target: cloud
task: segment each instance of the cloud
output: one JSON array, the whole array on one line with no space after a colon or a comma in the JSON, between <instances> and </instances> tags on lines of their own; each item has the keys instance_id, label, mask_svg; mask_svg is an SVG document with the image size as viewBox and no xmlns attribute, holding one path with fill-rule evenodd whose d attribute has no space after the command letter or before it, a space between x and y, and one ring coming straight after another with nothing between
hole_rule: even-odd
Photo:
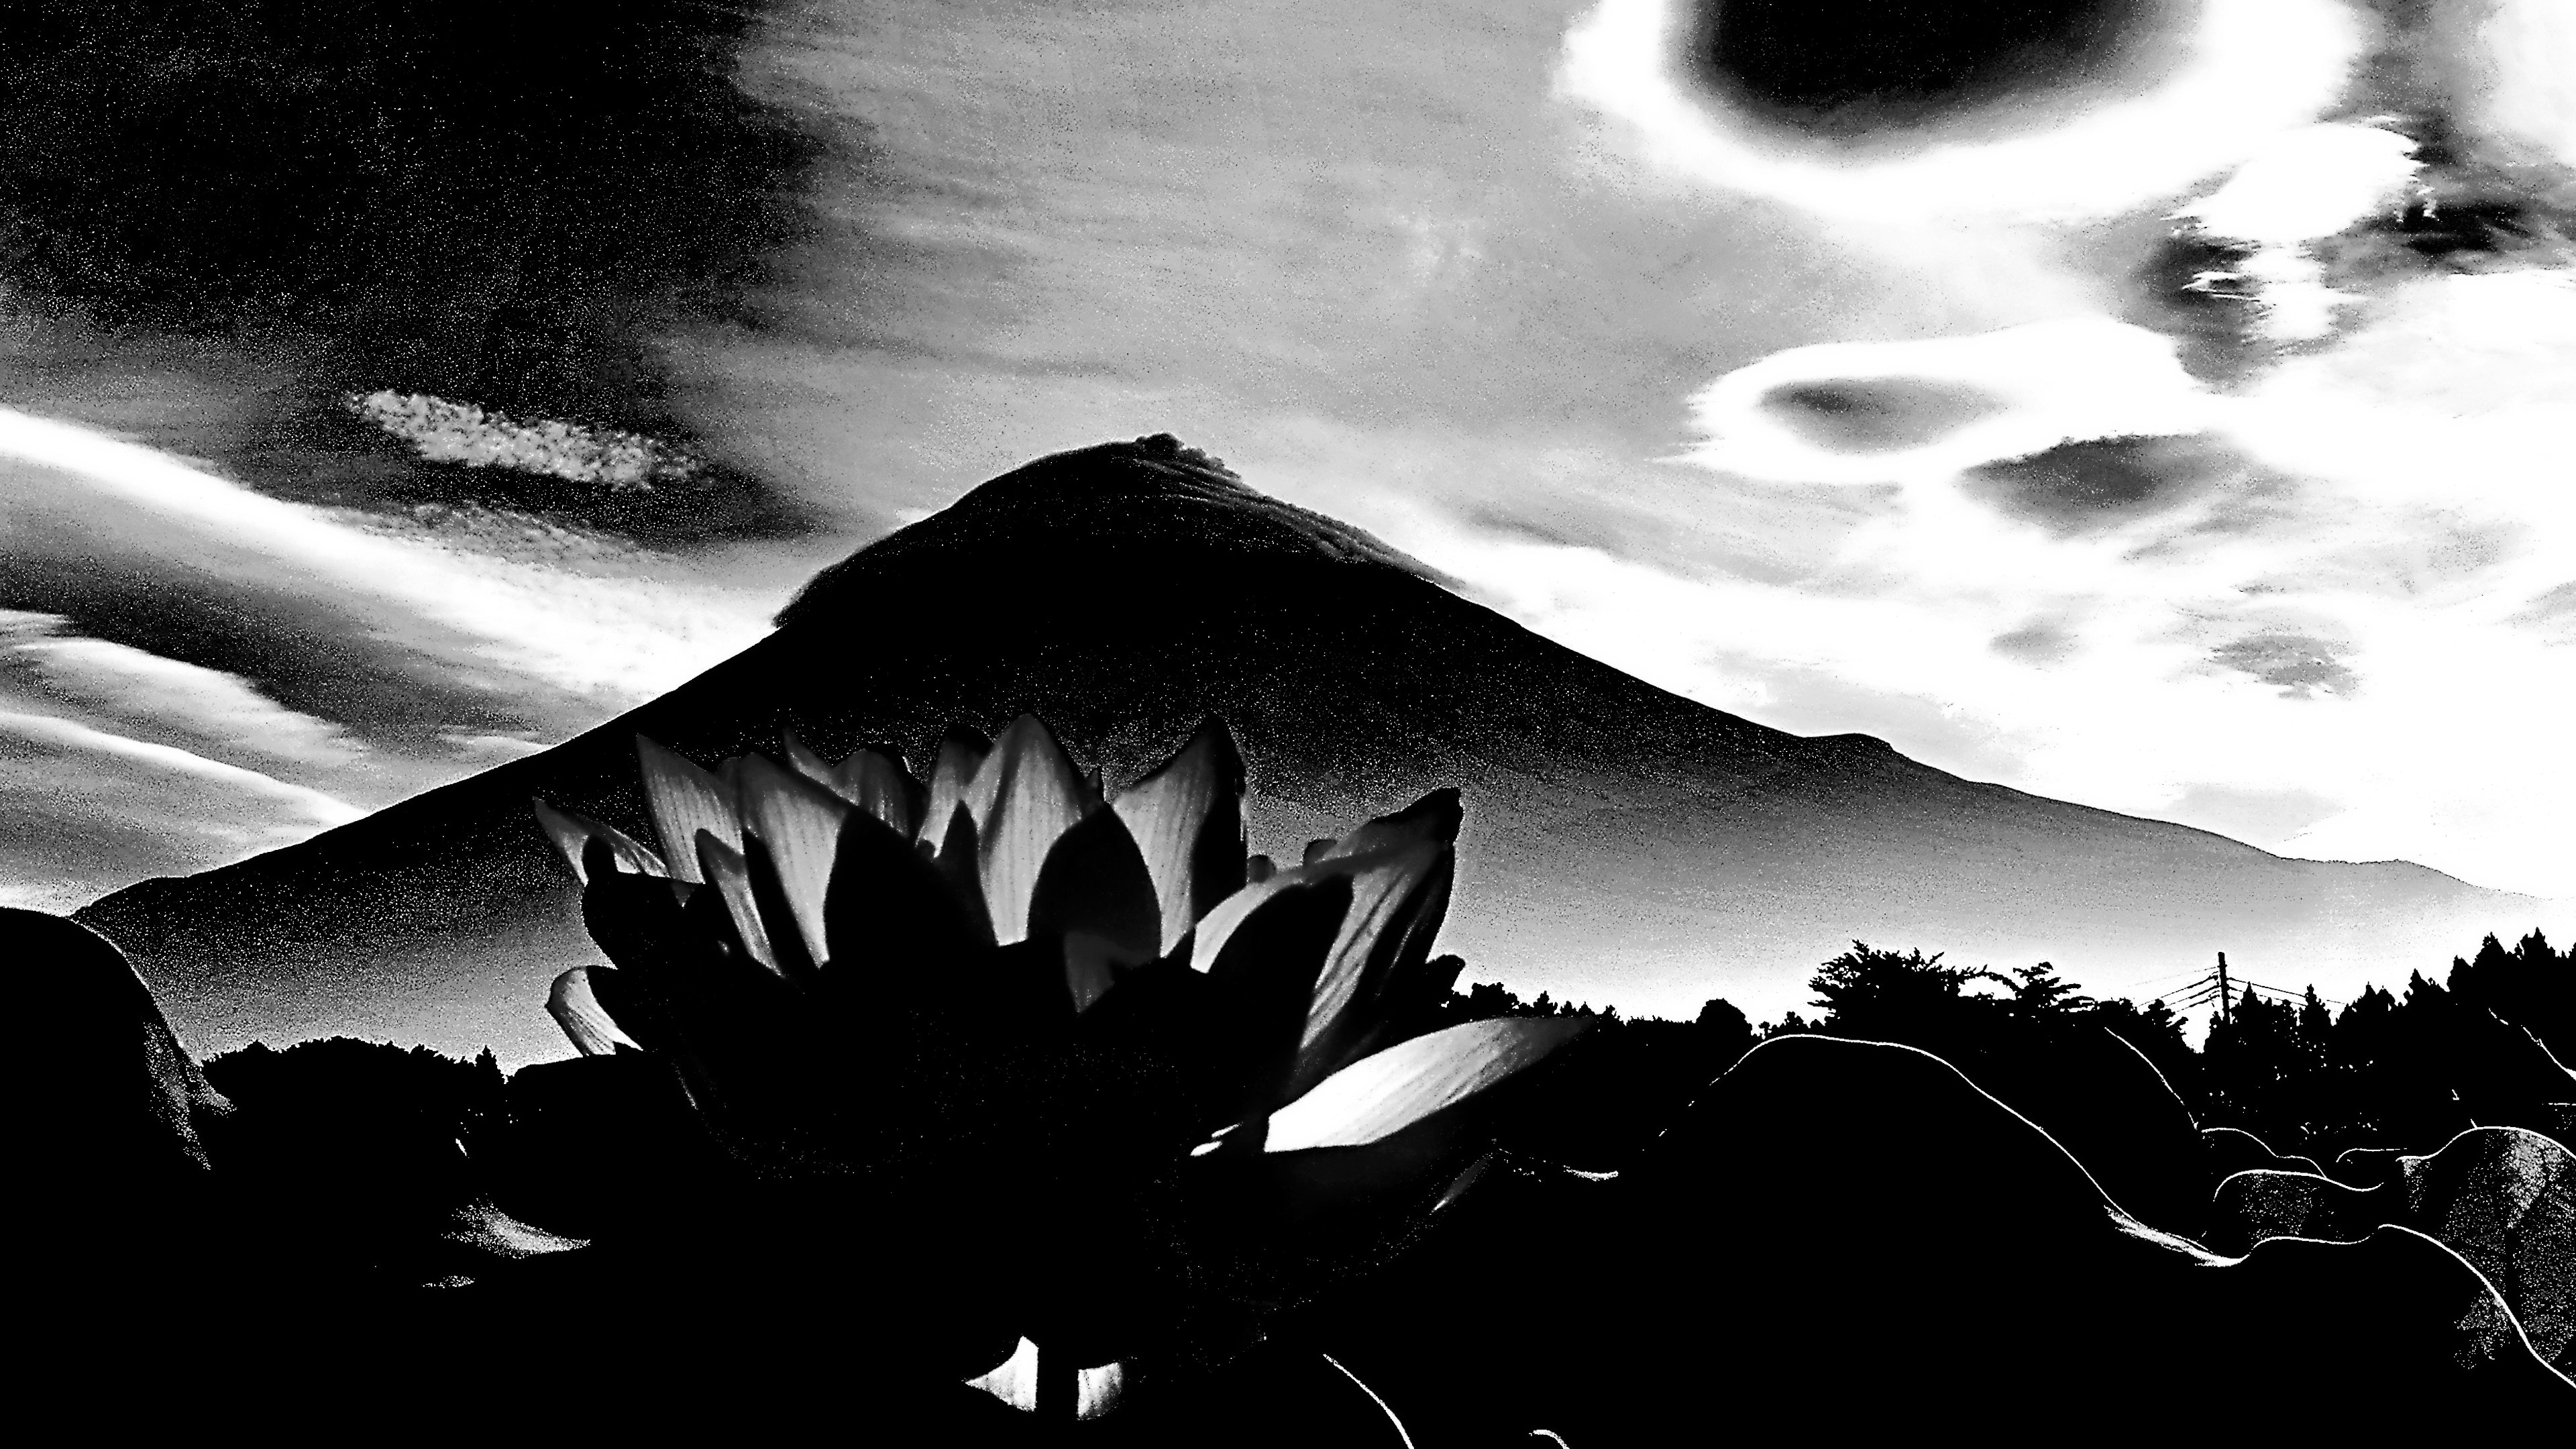
<instances>
[{"instance_id":1,"label":"cloud","mask_svg":"<svg viewBox=\"0 0 2576 1449\"><path fill-rule=\"evenodd\" d=\"M219 747L305 765L343 767L365 760L370 751L338 724L283 707L240 677L97 639L63 636L69 621L60 616L0 609L0 671L15 669L55 703L123 721L129 727L215 744Z\"/></svg>"},{"instance_id":2,"label":"cloud","mask_svg":"<svg viewBox=\"0 0 2576 1449\"><path fill-rule=\"evenodd\" d=\"M2364 47L2364 27L2350 8L2333 0L2206 0L2177 35L2143 44L2146 72L2110 86L2080 86L2065 100L2017 95L1982 126L1923 127L1899 143L1848 149L1808 145L1711 94L1682 64L1682 40L1693 22L1691 7L1676 0L1603 0L1568 32L1555 82L1556 94L1609 120L1617 147L1640 156L1659 173L1726 191L1772 197L1824 215L1872 220L1994 218L2074 222L2121 215L2173 196L2253 155L2268 137L2314 120L2336 101Z\"/></svg>"},{"instance_id":3,"label":"cloud","mask_svg":"<svg viewBox=\"0 0 2576 1449\"><path fill-rule=\"evenodd\" d=\"M200 579L304 601L324 627L374 637L386 653L428 654L460 680L505 694L557 693L619 706L658 695L765 633L762 604L698 579L684 564L529 520L470 510L448 510L424 522L306 506L262 496L178 459L80 427L0 407L0 466L14 465L0 520L10 526L12 551L47 546L60 556L105 557L153 576Z\"/></svg>"},{"instance_id":4,"label":"cloud","mask_svg":"<svg viewBox=\"0 0 2576 1449\"><path fill-rule=\"evenodd\" d=\"M2562 826L2576 808L2576 781L2564 769L2563 721L2576 709L2576 673L2544 638L2416 599L2343 592L2251 594L2146 567L2087 564L2031 581L1974 546L2013 527L2002 519L1927 558L1880 557L1880 570L1836 567L1780 583L1698 573L1469 525L1426 508L1377 521L1388 541L1465 580L1478 598L1535 630L1689 698L1803 734L1869 731L1929 764L2043 794L2245 836L2247 792L2293 795L2316 803L2309 819L2273 811L2265 846L2321 859L2411 859L2493 887L2562 896L2576 877L2576 846ZM2039 549L2091 557L2092 543L2032 534Z\"/></svg>"},{"instance_id":5,"label":"cloud","mask_svg":"<svg viewBox=\"0 0 2576 1449\"><path fill-rule=\"evenodd\" d=\"M335 796L164 744L128 737L49 715L0 709L0 867L0 903L61 912L146 875L194 872L303 839L364 813Z\"/></svg>"},{"instance_id":6,"label":"cloud","mask_svg":"<svg viewBox=\"0 0 2576 1449\"><path fill-rule=\"evenodd\" d=\"M1962 489L2004 511L2067 534L2101 530L2174 507L2197 496L2237 466L2225 451L2200 434L2177 437L2124 436L2062 443L2037 454L1975 465L1961 473Z\"/></svg>"},{"instance_id":7,"label":"cloud","mask_svg":"<svg viewBox=\"0 0 2576 1449\"><path fill-rule=\"evenodd\" d=\"M1682 456L1714 470L1774 482L1879 483L1942 479L1979 465L2037 454L2071 441L2191 433L2206 426L2213 412L2213 395L2182 368L2173 341L2148 329L2100 317L2078 316L1960 337L1818 344L1785 350L1728 373L1690 397L1692 420L1703 437ZM1864 410L1893 421L1866 435L1873 446L1858 447L1805 414L1833 413Z\"/></svg>"},{"instance_id":8,"label":"cloud","mask_svg":"<svg viewBox=\"0 0 2576 1449\"><path fill-rule=\"evenodd\" d=\"M2359 688L2358 676L2338 658L2349 646L2309 635L2283 631L2255 633L2226 643L2209 652L2212 661L2279 688L2285 697L2305 699L2317 691L2347 695Z\"/></svg>"},{"instance_id":9,"label":"cloud","mask_svg":"<svg viewBox=\"0 0 2576 1449\"><path fill-rule=\"evenodd\" d=\"M2434 10L2430 28L2436 48L2429 67L2448 87L2453 111L2494 160L2507 164L2553 163L2576 168L2576 43L2576 16L2562 0L2459 0Z\"/></svg>"},{"instance_id":10,"label":"cloud","mask_svg":"<svg viewBox=\"0 0 2576 1449\"><path fill-rule=\"evenodd\" d=\"M342 400L348 411L409 444L425 459L459 463L469 467L500 467L619 490L650 492L657 482L685 482L701 471L701 462L651 438L617 429L587 427L551 418L526 423L499 412L430 395L379 390L370 394L350 394Z\"/></svg>"},{"instance_id":11,"label":"cloud","mask_svg":"<svg viewBox=\"0 0 2576 1449\"><path fill-rule=\"evenodd\" d=\"M2228 268L2205 271L2188 286L2241 300L2252 308L2253 335L2277 342L2310 341L2331 333L2339 310L2361 298L2328 285L2328 266L2308 245L2374 218L2399 215L2419 191L2415 140L2381 126L2339 123L2306 127L2271 138L2215 191L2173 213L2172 219L2189 220L2201 234L2237 250Z\"/></svg>"},{"instance_id":12,"label":"cloud","mask_svg":"<svg viewBox=\"0 0 2576 1449\"><path fill-rule=\"evenodd\" d=\"M2173 802L2172 811L2234 837L2269 849L2297 836L2304 829L2342 813L2344 806L2326 795L2307 789L2269 789L2197 784L2184 787Z\"/></svg>"}]
</instances>

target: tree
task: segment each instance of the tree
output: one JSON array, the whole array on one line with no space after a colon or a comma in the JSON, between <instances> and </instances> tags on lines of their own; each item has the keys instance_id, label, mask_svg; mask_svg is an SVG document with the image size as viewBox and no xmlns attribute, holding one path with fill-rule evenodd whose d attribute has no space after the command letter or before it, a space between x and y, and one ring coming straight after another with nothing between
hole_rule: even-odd
<instances>
[{"instance_id":1,"label":"tree","mask_svg":"<svg viewBox=\"0 0 2576 1449\"><path fill-rule=\"evenodd\" d=\"M1990 972L1977 973L1982 977L1998 982L2011 991L2010 1008L2016 1018L2027 1021L2060 1019L2092 1011L2100 1004L2095 999L2082 995L2078 986L2057 976L2051 963L2044 961L2032 967L2016 968L2010 977Z\"/></svg>"}]
</instances>

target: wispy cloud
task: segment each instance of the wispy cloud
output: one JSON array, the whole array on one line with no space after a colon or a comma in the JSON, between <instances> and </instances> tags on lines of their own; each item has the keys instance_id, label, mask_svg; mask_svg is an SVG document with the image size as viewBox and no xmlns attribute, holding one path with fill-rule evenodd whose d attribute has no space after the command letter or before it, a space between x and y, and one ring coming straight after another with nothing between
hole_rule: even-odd
<instances>
[{"instance_id":1,"label":"wispy cloud","mask_svg":"<svg viewBox=\"0 0 2576 1449\"><path fill-rule=\"evenodd\" d=\"M132 738L55 716L0 709L0 903L56 911L71 909L103 891L144 876L200 870L301 839L361 816L361 809L327 793L166 744Z\"/></svg>"},{"instance_id":2,"label":"wispy cloud","mask_svg":"<svg viewBox=\"0 0 2576 1449\"><path fill-rule=\"evenodd\" d=\"M16 672L55 703L123 721L129 727L210 743L216 747L309 766L346 767L367 759L370 750L340 725L282 706L239 676L163 657L129 646L68 634L69 621L59 616L0 609L0 673Z\"/></svg>"},{"instance_id":3,"label":"wispy cloud","mask_svg":"<svg viewBox=\"0 0 2576 1449\"><path fill-rule=\"evenodd\" d=\"M307 506L266 497L178 459L74 425L0 408L0 462L12 475L0 518L19 528L21 549L55 537L64 551L104 552L145 572L213 577L229 584L310 601L353 633L374 634L388 650L443 656L460 676L511 692L542 691L625 705L661 692L760 637L768 603L690 576L687 566L523 520L451 512L431 527L413 521Z\"/></svg>"}]
</instances>

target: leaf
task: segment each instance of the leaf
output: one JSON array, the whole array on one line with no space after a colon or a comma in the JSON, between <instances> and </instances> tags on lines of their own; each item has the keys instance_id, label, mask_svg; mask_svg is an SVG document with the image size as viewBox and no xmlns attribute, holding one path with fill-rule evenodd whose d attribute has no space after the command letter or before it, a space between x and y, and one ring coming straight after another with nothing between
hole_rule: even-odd
<instances>
[{"instance_id":1,"label":"leaf","mask_svg":"<svg viewBox=\"0 0 2576 1449\"><path fill-rule=\"evenodd\" d=\"M552 842L571 864L577 879L586 885L589 878L583 855L590 840L605 842L612 850L618 870L656 877L669 877L669 869L659 855L627 835L586 816L556 809L540 798L532 798L533 812Z\"/></svg>"},{"instance_id":2,"label":"leaf","mask_svg":"<svg viewBox=\"0 0 2576 1449\"><path fill-rule=\"evenodd\" d=\"M748 827L767 849L785 896L789 914L811 958L818 966L827 963L826 898L834 872L834 856L844 821L854 813L851 805L825 787L791 773L754 754L741 767L741 805Z\"/></svg>"},{"instance_id":3,"label":"leaf","mask_svg":"<svg viewBox=\"0 0 2576 1449\"><path fill-rule=\"evenodd\" d=\"M2408 1212L2399 1222L2437 1239L2476 1267L2500 1291L2541 1357L2563 1367L2576 1366L2576 1153L2545 1135L2523 1128L2487 1126L2461 1132L2434 1154L2400 1158L2401 1181Z\"/></svg>"},{"instance_id":4,"label":"leaf","mask_svg":"<svg viewBox=\"0 0 2576 1449\"><path fill-rule=\"evenodd\" d=\"M990 795L991 809L977 814L980 884L997 943L1007 945L1027 938L1030 904L1041 868L1055 843L1085 815L1082 779L1045 725L1033 715L1023 715L1003 732L970 787L969 810L976 795Z\"/></svg>"},{"instance_id":5,"label":"leaf","mask_svg":"<svg viewBox=\"0 0 2576 1449\"><path fill-rule=\"evenodd\" d=\"M1589 1024L1578 1018L1514 1018L1471 1022L1402 1042L1344 1067L1270 1117L1264 1151L1274 1153L1320 1148L1369 1145L1462 1101L1542 1059Z\"/></svg>"},{"instance_id":6,"label":"leaf","mask_svg":"<svg viewBox=\"0 0 2576 1449\"><path fill-rule=\"evenodd\" d=\"M618 1025L601 1004L591 986L593 969L610 970L614 968L577 967L560 974L554 981L548 997L548 1010L575 1047L585 1056L612 1056L619 1047L640 1050L640 1045Z\"/></svg>"},{"instance_id":7,"label":"leaf","mask_svg":"<svg viewBox=\"0 0 2576 1449\"><path fill-rule=\"evenodd\" d=\"M951 727L940 741L928 785L928 797L919 823L922 835L937 844L949 831L953 814L961 804L967 805L971 817L980 821L983 810L970 802L974 783L992 748L992 742L977 732L961 727Z\"/></svg>"},{"instance_id":8,"label":"leaf","mask_svg":"<svg viewBox=\"0 0 2576 1449\"><path fill-rule=\"evenodd\" d=\"M757 902L743 854L719 841L711 832L700 830L696 841L699 871L703 879L719 893L747 955L771 971L784 973Z\"/></svg>"},{"instance_id":9,"label":"leaf","mask_svg":"<svg viewBox=\"0 0 2576 1449\"><path fill-rule=\"evenodd\" d=\"M694 840L701 829L709 832L729 848L740 850L741 824L732 794L717 777L681 756L639 735L637 746L647 804L674 875L696 884L702 882Z\"/></svg>"},{"instance_id":10,"label":"leaf","mask_svg":"<svg viewBox=\"0 0 2576 1449\"><path fill-rule=\"evenodd\" d=\"M1120 794L1113 805L1141 852L1162 912L1157 954L1173 949L1198 919L1245 884L1246 863L1242 811L1246 775L1231 735L1214 719L1205 722L1181 751Z\"/></svg>"}]
</instances>

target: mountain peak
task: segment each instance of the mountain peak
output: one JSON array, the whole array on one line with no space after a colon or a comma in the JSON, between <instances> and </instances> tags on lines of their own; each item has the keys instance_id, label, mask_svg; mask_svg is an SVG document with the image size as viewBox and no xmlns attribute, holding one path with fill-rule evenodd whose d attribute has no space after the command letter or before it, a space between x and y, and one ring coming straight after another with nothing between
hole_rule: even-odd
<instances>
[{"instance_id":1,"label":"mountain peak","mask_svg":"<svg viewBox=\"0 0 2576 1449\"><path fill-rule=\"evenodd\" d=\"M1203 564L1211 556L1319 557L1341 563L1377 564L1450 588L1454 581L1354 526L1263 494L1245 483L1219 459L1166 433L1049 455L982 484L939 513L879 539L818 573L776 616L780 627L838 612L838 601L879 572L944 557L982 568L1001 556L1041 553L1063 562L1086 556L1186 550Z\"/></svg>"}]
</instances>

